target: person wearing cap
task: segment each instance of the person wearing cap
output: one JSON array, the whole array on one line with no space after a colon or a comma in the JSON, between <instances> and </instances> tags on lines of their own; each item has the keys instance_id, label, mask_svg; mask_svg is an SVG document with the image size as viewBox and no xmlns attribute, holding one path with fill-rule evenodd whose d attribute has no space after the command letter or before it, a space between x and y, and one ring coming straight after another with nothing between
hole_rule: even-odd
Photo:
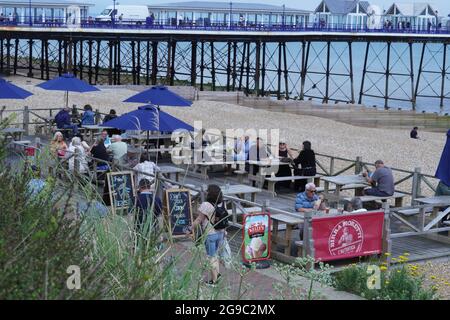
<instances>
[{"instance_id":1,"label":"person wearing cap","mask_svg":"<svg viewBox=\"0 0 450 320\"><path fill-rule=\"evenodd\" d=\"M369 172L364 172L363 175L366 179L368 183L372 185L373 187L364 190L364 195L383 197L391 196L395 193L394 179L393 174L391 169L385 166L383 160L377 160L375 163L376 170L370 177Z\"/></svg>"},{"instance_id":2,"label":"person wearing cap","mask_svg":"<svg viewBox=\"0 0 450 320\"><path fill-rule=\"evenodd\" d=\"M211 280L207 281L207 283L212 285L216 284L220 275L220 269L219 260L217 256L219 247L221 246L224 239L225 233L215 229L211 221L215 212L215 208L214 205L206 201L201 204L198 209L198 216L191 226L194 231L196 226L200 225L203 231L203 234L206 235L205 240L205 244L206 252L210 262L211 266Z\"/></svg>"},{"instance_id":3,"label":"person wearing cap","mask_svg":"<svg viewBox=\"0 0 450 320\"><path fill-rule=\"evenodd\" d=\"M298 212L307 212L315 210L319 210L321 203L318 202L322 199L316 194L316 187L314 183L308 183L305 187L305 191L297 195L295 203L295 210Z\"/></svg>"}]
</instances>

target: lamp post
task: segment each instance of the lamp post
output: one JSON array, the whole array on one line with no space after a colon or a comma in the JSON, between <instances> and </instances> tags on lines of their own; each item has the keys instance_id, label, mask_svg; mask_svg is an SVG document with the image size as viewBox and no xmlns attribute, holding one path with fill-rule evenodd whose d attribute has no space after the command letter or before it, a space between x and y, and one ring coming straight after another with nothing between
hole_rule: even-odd
<instances>
[{"instance_id":1,"label":"lamp post","mask_svg":"<svg viewBox=\"0 0 450 320\"><path fill-rule=\"evenodd\" d=\"M282 25L283 29L284 29L285 23L285 4L284 3L282 7L283 7Z\"/></svg>"},{"instance_id":2,"label":"lamp post","mask_svg":"<svg viewBox=\"0 0 450 320\"><path fill-rule=\"evenodd\" d=\"M31 0L29 0L29 24L31 28L32 25L32 7Z\"/></svg>"},{"instance_id":3,"label":"lamp post","mask_svg":"<svg viewBox=\"0 0 450 320\"><path fill-rule=\"evenodd\" d=\"M229 26L231 30L232 22L232 2L230 0L230 10L229 25Z\"/></svg>"},{"instance_id":4,"label":"lamp post","mask_svg":"<svg viewBox=\"0 0 450 320\"><path fill-rule=\"evenodd\" d=\"M116 3L116 0L113 0L113 10L111 18L112 20L112 24L114 27L115 23L116 8L115 10Z\"/></svg>"}]
</instances>

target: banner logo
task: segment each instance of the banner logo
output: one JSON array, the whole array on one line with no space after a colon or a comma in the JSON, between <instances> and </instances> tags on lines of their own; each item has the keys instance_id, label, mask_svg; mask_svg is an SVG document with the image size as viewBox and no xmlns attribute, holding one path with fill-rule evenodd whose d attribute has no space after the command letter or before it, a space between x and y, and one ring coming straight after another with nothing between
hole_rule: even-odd
<instances>
[{"instance_id":1,"label":"banner logo","mask_svg":"<svg viewBox=\"0 0 450 320\"><path fill-rule=\"evenodd\" d=\"M332 256L351 254L361 252L363 246L364 238L363 229L361 225L355 220L345 220L338 223L333 229L331 233L328 241L329 251Z\"/></svg>"}]
</instances>

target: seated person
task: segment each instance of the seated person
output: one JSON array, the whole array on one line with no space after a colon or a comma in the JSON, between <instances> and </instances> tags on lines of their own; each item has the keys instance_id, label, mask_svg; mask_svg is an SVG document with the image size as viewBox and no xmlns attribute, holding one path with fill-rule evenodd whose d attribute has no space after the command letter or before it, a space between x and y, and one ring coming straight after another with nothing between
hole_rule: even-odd
<instances>
[{"instance_id":1,"label":"seated person","mask_svg":"<svg viewBox=\"0 0 450 320\"><path fill-rule=\"evenodd\" d=\"M86 153L81 143L81 139L78 137L73 137L66 156L69 158L69 170L74 172L75 168L75 158L78 157L78 168L76 168L79 173L86 173L88 170L88 165L86 157ZM77 153L76 155L74 154Z\"/></svg>"},{"instance_id":2,"label":"seated person","mask_svg":"<svg viewBox=\"0 0 450 320\"><path fill-rule=\"evenodd\" d=\"M251 145L249 151L249 161L255 161L259 162L269 158L269 153L267 150L267 146L265 145L260 137L258 137L255 144ZM253 172L250 174L256 175L260 173L260 166L258 165L253 165Z\"/></svg>"},{"instance_id":3,"label":"seated person","mask_svg":"<svg viewBox=\"0 0 450 320\"><path fill-rule=\"evenodd\" d=\"M318 195L316 193L316 187L314 183L308 183L305 187L305 191L297 195L295 203L295 210L298 212L308 212L316 210L318 210L321 204L320 202L319 204L320 199Z\"/></svg>"},{"instance_id":4,"label":"seated person","mask_svg":"<svg viewBox=\"0 0 450 320\"><path fill-rule=\"evenodd\" d=\"M150 180L146 179L142 179L139 183L139 191L137 197L136 205L137 211L136 224L136 228L142 232L148 219L150 214L153 214L153 218L154 223L152 225L154 226L159 217L161 217L162 209L162 202L160 198L156 196L155 191L152 184Z\"/></svg>"},{"instance_id":5,"label":"seated person","mask_svg":"<svg viewBox=\"0 0 450 320\"><path fill-rule=\"evenodd\" d=\"M65 107L60 111L59 111L55 117L55 122L57 126L58 129L71 129L73 134L74 135L78 135L78 126L75 124L71 123L70 109L69 107Z\"/></svg>"},{"instance_id":6,"label":"seated person","mask_svg":"<svg viewBox=\"0 0 450 320\"><path fill-rule=\"evenodd\" d=\"M94 125L95 123L95 114L93 111L91 106L89 105L85 105L84 107L84 111L82 115L81 122L81 126L88 125Z\"/></svg>"},{"instance_id":7,"label":"seated person","mask_svg":"<svg viewBox=\"0 0 450 320\"><path fill-rule=\"evenodd\" d=\"M53 155L54 155L61 159L61 158L65 158L66 151L68 147L61 132L57 131L55 133L50 145L50 149Z\"/></svg>"},{"instance_id":8,"label":"seated person","mask_svg":"<svg viewBox=\"0 0 450 320\"><path fill-rule=\"evenodd\" d=\"M412 131L410 133L410 138L415 139L419 139L418 132L418 127L414 127Z\"/></svg>"},{"instance_id":9,"label":"seated person","mask_svg":"<svg viewBox=\"0 0 450 320\"><path fill-rule=\"evenodd\" d=\"M278 155L282 161L286 161L286 162L294 159L293 153L291 149L289 148L285 142L281 141L280 140ZM276 177L287 177L292 176L292 171L290 165L280 165L277 174L276 172ZM286 188L290 188L291 181L282 181L277 183L277 186L282 186Z\"/></svg>"},{"instance_id":10,"label":"seated person","mask_svg":"<svg viewBox=\"0 0 450 320\"><path fill-rule=\"evenodd\" d=\"M93 158L101 160L108 162L110 161L110 157L108 153L107 152L102 136L98 136L95 143L92 147L90 152ZM100 162L97 162L97 170L109 170L109 166L107 163L98 161Z\"/></svg>"},{"instance_id":11,"label":"seated person","mask_svg":"<svg viewBox=\"0 0 450 320\"><path fill-rule=\"evenodd\" d=\"M117 118L116 111L114 109L110 109L109 114L105 116L104 121L103 119L103 123L105 123L116 118Z\"/></svg>"},{"instance_id":12,"label":"seated person","mask_svg":"<svg viewBox=\"0 0 450 320\"><path fill-rule=\"evenodd\" d=\"M137 171L138 171L137 179L137 183L139 186L139 182L143 179L146 179L152 182L153 182L154 178L155 172L159 170L158 166L153 162L149 161L148 154L149 153L145 153L141 155L140 159L140 163L136 165L133 169Z\"/></svg>"},{"instance_id":13,"label":"seated person","mask_svg":"<svg viewBox=\"0 0 450 320\"><path fill-rule=\"evenodd\" d=\"M126 143L122 141L122 137L119 135L113 135L112 139L112 143L107 149L112 155L112 160L116 162L122 166L125 162L125 158L127 154L128 147Z\"/></svg>"},{"instance_id":14,"label":"seated person","mask_svg":"<svg viewBox=\"0 0 450 320\"><path fill-rule=\"evenodd\" d=\"M343 213L345 214L348 213L352 213L367 212L367 211L364 207L363 209L363 204L360 198L358 197L353 197L350 201L346 201L346 202L344 205L344 209Z\"/></svg>"},{"instance_id":15,"label":"seated person","mask_svg":"<svg viewBox=\"0 0 450 320\"><path fill-rule=\"evenodd\" d=\"M309 212L322 210L326 211L325 203L322 197L319 197L316 193L316 187L314 183L308 183L305 187L305 191L298 194L295 203L295 210L298 212ZM299 224L300 235L300 239L303 240L303 231L304 223Z\"/></svg>"},{"instance_id":16,"label":"seated person","mask_svg":"<svg viewBox=\"0 0 450 320\"><path fill-rule=\"evenodd\" d=\"M368 189L365 189L364 192L365 195L382 197L393 196L395 189L394 182L394 178L391 169L385 166L383 160L377 160L375 163L376 170L370 177L368 172L363 173L363 175L366 179L373 187Z\"/></svg>"},{"instance_id":17,"label":"seated person","mask_svg":"<svg viewBox=\"0 0 450 320\"><path fill-rule=\"evenodd\" d=\"M106 148L108 148L111 144L112 143L107 130L103 130L101 133L101 136L103 140L103 142Z\"/></svg>"}]
</instances>

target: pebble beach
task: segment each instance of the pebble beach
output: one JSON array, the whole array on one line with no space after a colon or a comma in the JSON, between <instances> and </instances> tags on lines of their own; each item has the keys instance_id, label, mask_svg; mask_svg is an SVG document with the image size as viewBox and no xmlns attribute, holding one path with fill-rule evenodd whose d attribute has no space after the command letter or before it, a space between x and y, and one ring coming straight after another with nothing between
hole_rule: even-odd
<instances>
[{"instance_id":1,"label":"pebble beach","mask_svg":"<svg viewBox=\"0 0 450 320\"><path fill-rule=\"evenodd\" d=\"M445 134L419 131L420 140L409 139L409 130L358 127L323 118L266 111L219 102L203 101L195 101L191 108L162 107L163 110L193 125L194 121L203 121L203 128L216 128L221 130L232 129L280 129L280 138L286 141L291 148L299 148L303 140L311 140L315 152L354 160L358 156L362 157L363 161L372 163L378 159L383 159L388 166L412 171L416 167L420 167L423 173L434 175L446 138ZM119 115L133 110L141 104L123 103L125 99L137 93L137 91L119 87L101 87L101 91L81 94L69 93L69 106L75 104L81 109L86 103L103 113L108 113L111 108L115 109ZM57 108L64 105L64 92L54 91L46 91L34 86L42 81L21 77L11 77L7 80L35 94L24 101L18 100L2 100L1 105L7 106L7 110L20 109L27 104L31 109L48 108ZM48 116L48 112L36 112L40 114ZM21 115L17 114L17 120L21 120Z\"/></svg>"}]
</instances>

